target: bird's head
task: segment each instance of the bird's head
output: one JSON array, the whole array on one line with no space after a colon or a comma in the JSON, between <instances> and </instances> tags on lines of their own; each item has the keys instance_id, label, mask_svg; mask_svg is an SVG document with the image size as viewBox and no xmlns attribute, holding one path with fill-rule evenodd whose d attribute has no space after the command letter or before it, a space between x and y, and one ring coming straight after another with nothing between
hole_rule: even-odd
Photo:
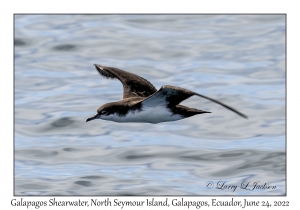
<instances>
[{"instance_id":1,"label":"bird's head","mask_svg":"<svg viewBox=\"0 0 300 210\"><path fill-rule=\"evenodd\" d=\"M105 104L98 108L97 112L98 113L93 116L87 119L86 122L88 122L97 119L108 120L112 120L112 119L117 113L117 106L116 102L111 102L113 103L109 103Z\"/></svg>"}]
</instances>

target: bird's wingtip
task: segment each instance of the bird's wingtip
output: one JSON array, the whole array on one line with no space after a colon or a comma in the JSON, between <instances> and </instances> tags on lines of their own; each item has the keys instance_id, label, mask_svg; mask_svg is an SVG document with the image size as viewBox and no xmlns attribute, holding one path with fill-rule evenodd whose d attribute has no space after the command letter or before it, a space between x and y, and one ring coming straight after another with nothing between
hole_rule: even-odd
<instances>
[{"instance_id":1,"label":"bird's wingtip","mask_svg":"<svg viewBox=\"0 0 300 210\"><path fill-rule=\"evenodd\" d=\"M250 118L248 116L242 113L238 113L242 118L243 116L243 118L248 120Z\"/></svg>"},{"instance_id":2,"label":"bird's wingtip","mask_svg":"<svg viewBox=\"0 0 300 210\"><path fill-rule=\"evenodd\" d=\"M98 70L104 70L104 66L103 66L99 64L94 64L95 68Z\"/></svg>"}]
</instances>

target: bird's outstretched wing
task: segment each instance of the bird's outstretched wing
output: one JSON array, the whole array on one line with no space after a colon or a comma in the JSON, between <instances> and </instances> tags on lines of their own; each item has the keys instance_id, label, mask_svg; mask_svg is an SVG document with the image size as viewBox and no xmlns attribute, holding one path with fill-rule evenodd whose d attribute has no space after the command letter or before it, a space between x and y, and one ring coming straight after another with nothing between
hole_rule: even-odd
<instances>
[{"instance_id":1,"label":"bird's outstretched wing","mask_svg":"<svg viewBox=\"0 0 300 210\"><path fill-rule=\"evenodd\" d=\"M142 101L141 103L146 106L152 106L165 105L171 107L175 106L179 104L183 101L194 95L196 95L204 98L214 102L234 112L240 116L248 120L248 116L229 106L219 101L203 95L194 92L186 89L174 86L166 85L164 85L155 93Z\"/></svg>"},{"instance_id":2,"label":"bird's outstretched wing","mask_svg":"<svg viewBox=\"0 0 300 210\"><path fill-rule=\"evenodd\" d=\"M150 82L143 78L137 75L112 67L108 67L97 64L94 64L96 68L100 74L101 75L107 78L117 79L122 83L123 87L123 99L134 97L147 97L153 94L157 91L156 89Z\"/></svg>"}]
</instances>

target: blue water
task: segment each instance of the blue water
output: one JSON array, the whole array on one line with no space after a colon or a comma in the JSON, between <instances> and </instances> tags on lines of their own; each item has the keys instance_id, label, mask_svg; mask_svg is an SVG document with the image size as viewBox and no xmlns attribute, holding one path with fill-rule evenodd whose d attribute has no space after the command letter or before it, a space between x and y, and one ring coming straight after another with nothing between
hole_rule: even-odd
<instances>
[{"instance_id":1,"label":"blue water","mask_svg":"<svg viewBox=\"0 0 300 210\"><path fill-rule=\"evenodd\" d=\"M285 15L15 15L15 191L15 195L286 195L286 156L285 75ZM150 81L157 89L166 84L179 86L219 100L250 116L246 120L216 104L195 96L182 103L185 105L212 112L178 121L157 124L119 123L97 120L86 123L85 120L95 114L98 107L108 102L121 100L122 96L122 84L117 80L109 80L99 76L93 65L95 63L116 67L139 75ZM235 191L206 188L210 180L216 186L218 181L226 181L227 184L240 186L243 181L266 183L277 188L273 189L247 190L239 189Z\"/></svg>"}]
</instances>

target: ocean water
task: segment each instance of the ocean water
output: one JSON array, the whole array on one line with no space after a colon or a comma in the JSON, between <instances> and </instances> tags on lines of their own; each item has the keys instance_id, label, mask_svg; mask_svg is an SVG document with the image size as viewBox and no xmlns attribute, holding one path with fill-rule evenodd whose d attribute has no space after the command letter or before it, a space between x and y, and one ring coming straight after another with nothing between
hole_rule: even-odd
<instances>
[{"instance_id":1,"label":"ocean water","mask_svg":"<svg viewBox=\"0 0 300 210\"><path fill-rule=\"evenodd\" d=\"M14 195L282 195L286 195L286 118L285 15L15 15L14 20L15 38L14 45L14 129ZM86 119L96 113L97 108L106 103L121 100L123 91L121 83L117 80L106 79L98 75L93 63L119 68L139 75L147 79L158 89L165 84L179 86L219 100L233 107L249 116L248 121L216 104L195 96L182 103L188 106L212 112L178 121L157 124L137 123L118 123L100 120L96 120L86 123Z\"/></svg>"}]
</instances>

